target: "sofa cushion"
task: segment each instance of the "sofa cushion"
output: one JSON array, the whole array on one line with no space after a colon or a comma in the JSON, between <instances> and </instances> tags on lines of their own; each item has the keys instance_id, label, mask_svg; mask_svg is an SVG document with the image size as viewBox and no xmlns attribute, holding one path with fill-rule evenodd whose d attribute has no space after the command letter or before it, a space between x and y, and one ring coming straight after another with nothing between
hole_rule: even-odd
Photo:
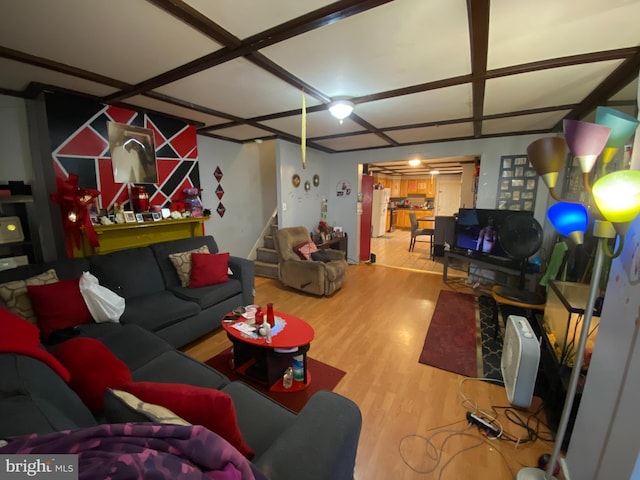
<instances>
[{"instance_id":1,"label":"sofa cushion","mask_svg":"<svg viewBox=\"0 0 640 480\"><path fill-rule=\"evenodd\" d=\"M255 459L258 460L270 447L280 435L295 423L296 417L295 413L285 408L270 398L260 393L252 387L240 381L235 381L222 388L224 392L230 395L233 401L238 419L238 424L245 440L256 453Z\"/></svg>"},{"instance_id":2,"label":"sofa cushion","mask_svg":"<svg viewBox=\"0 0 640 480\"><path fill-rule=\"evenodd\" d=\"M62 280L78 278L82 277L82 273L89 270L90 266L89 260L85 257L78 258L66 258L49 262L43 264L43 272L53 268L56 272L58 279Z\"/></svg>"},{"instance_id":3,"label":"sofa cushion","mask_svg":"<svg viewBox=\"0 0 640 480\"><path fill-rule=\"evenodd\" d=\"M63 430L92 426L96 424L94 417L77 395L65 382L62 378L41 361L26 356L14 354L0 354L0 423L0 438L17 435L24 435L34 433L46 433Z\"/></svg>"},{"instance_id":4,"label":"sofa cushion","mask_svg":"<svg viewBox=\"0 0 640 480\"><path fill-rule=\"evenodd\" d=\"M125 383L131 380L131 373L126 364L119 359L99 340L83 337L69 340L59 345L53 353L71 373L70 387L76 392L91 411L96 415L102 412L104 405L104 393L106 388L119 388Z\"/></svg>"},{"instance_id":5,"label":"sofa cushion","mask_svg":"<svg viewBox=\"0 0 640 480\"><path fill-rule=\"evenodd\" d=\"M200 248L188 251L169 254L169 258L175 268L177 276L180 280L180 284L183 288L189 286L191 280L192 264L192 253L209 253L209 249L205 244Z\"/></svg>"},{"instance_id":6,"label":"sofa cushion","mask_svg":"<svg viewBox=\"0 0 640 480\"><path fill-rule=\"evenodd\" d=\"M315 243L311 241L307 241L296 245L293 248L294 252L299 256L301 260L312 260L311 253L319 251Z\"/></svg>"},{"instance_id":7,"label":"sofa cushion","mask_svg":"<svg viewBox=\"0 0 640 480\"><path fill-rule=\"evenodd\" d=\"M173 351L173 347L160 337L143 328L138 325L132 324L127 325L113 324L107 324L117 328L109 329L101 331L95 329L87 332L84 326L82 327L81 334L85 336L90 336L99 340L117 357L124 362L132 373L137 369L150 362L162 354L169 351Z\"/></svg>"},{"instance_id":8,"label":"sofa cushion","mask_svg":"<svg viewBox=\"0 0 640 480\"><path fill-rule=\"evenodd\" d=\"M152 422L189 426L191 424L163 406L142 401L134 395L128 392L122 390L107 388L105 392L105 398L104 417L108 423Z\"/></svg>"},{"instance_id":9,"label":"sofa cushion","mask_svg":"<svg viewBox=\"0 0 640 480\"><path fill-rule=\"evenodd\" d=\"M127 309L130 298L153 294L159 292L164 291L165 287L163 278L152 251L147 247L141 247L118 251L103 255L96 255L89 258L90 264L90 272L98 278L100 284L110 289L127 300Z\"/></svg>"},{"instance_id":10,"label":"sofa cushion","mask_svg":"<svg viewBox=\"0 0 640 480\"><path fill-rule=\"evenodd\" d=\"M37 317L33 309L27 290L27 286L32 285L43 285L57 282L58 280L55 270L51 269L43 273L23 280L15 280L0 285L0 297L4 302L10 311L36 325L37 325Z\"/></svg>"},{"instance_id":11,"label":"sofa cushion","mask_svg":"<svg viewBox=\"0 0 640 480\"><path fill-rule=\"evenodd\" d=\"M150 245L149 247L153 252L160 269L164 278L165 283L167 287L179 286L181 283L174 266L169 258L169 254L188 251L196 249L206 245L210 253L218 253L218 247L213 237L209 235L203 236L164 242Z\"/></svg>"},{"instance_id":12,"label":"sofa cushion","mask_svg":"<svg viewBox=\"0 0 640 480\"><path fill-rule=\"evenodd\" d=\"M0 353L14 353L24 355L38 360L44 363L50 368L66 382L70 380L70 373L55 357L41 347L40 342L40 332L35 326L24 319L3 308L0 308L0 332L2 332L2 336L0 336Z\"/></svg>"},{"instance_id":13,"label":"sofa cushion","mask_svg":"<svg viewBox=\"0 0 640 480\"><path fill-rule=\"evenodd\" d=\"M89 322L93 320L79 288L79 279L75 278L45 285L28 285L27 290L41 331L45 338L55 331L61 330Z\"/></svg>"},{"instance_id":14,"label":"sofa cushion","mask_svg":"<svg viewBox=\"0 0 640 480\"><path fill-rule=\"evenodd\" d=\"M216 254L198 253L193 253L191 256L192 269L191 270L191 278L189 284L189 288L196 288L220 284L229 281L228 270L229 252Z\"/></svg>"},{"instance_id":15,"label":"sofa cushion","mask_svg":"<svg viewBox=\"0 0 640 480\"><path fill-rule=\"evenodd\" d=\"M247 458L252 458L254 454L253 450L246 444L238 427L234 404L230 396L222 391L183 384L177 384L146 382L131 382L123 385L122 390L131 393L143 401L161 405L193 424L201 425L218 434L224 438Z\"/></svg>"},{"instance_id":16,"label":"sofa cushion","mask_svg":"<svg viewBox=\"0 0 640 480\"><path fill-rule=\"evenodd\" d=\"M231 279L225 283L197 288L198 289L177 286L169 288L175 295L185 300L195 302L203 309L216 305L225 300L242 293L242 285L240 281L236 279Z\"/></svg>"},{"instance_id":17,"label":"sofa cushion","mask_svg":"<svg viewBox=\"0 0 640 480\"><path fill-rule=\"evenodd\" d=\"M191 385L209 388L219 389L228 384L229 380L228 378L216 370L203 363L198 361L178 350L172 350L163 353L154 358L135 370L132 370L132 376L134 381L141 381L177 383L187 383Z\"/></svg>"},{"instance_id":18,"label":"sofa cushion","mask_svg":"<svg viewBox=\"0 0 640 480\"><path fill-rule=\"evenodd\" d=\"M163 289L162 291L142 296L127 299L127 306L124 313L120 318L120 323L125 324L133 323L153 332L174 324L199 313L201 308L195 303L187 301L178 297L169 291Z\"/></svg>"}]
</instances>

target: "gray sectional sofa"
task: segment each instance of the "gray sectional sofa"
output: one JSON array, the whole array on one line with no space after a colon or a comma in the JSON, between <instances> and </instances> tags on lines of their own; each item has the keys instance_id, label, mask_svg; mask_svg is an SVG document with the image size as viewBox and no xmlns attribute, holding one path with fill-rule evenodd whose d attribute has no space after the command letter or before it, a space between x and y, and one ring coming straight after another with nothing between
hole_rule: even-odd
<instances>
[{"instance_id":1,"label":"gray sectional sofa","mask_svg":"<svg viewBox=\"0 0 640 480\"><path fill-rule=\"evenodd\" d=\"M239 257L229 256L229 264L232 274L226 283L194 289L182 287L174 266L169 259L170 254L194 250L206 244L210 253L218 253L218 246L211 235L158 243L145 247L134 248L85 258L75 258L35 265L28 265L0 272L0 284L15 280L23 280L51 269L56 270L58 278L62 280L80 277L83 271L88 271L97 277L100 283L125 298L126 306L120 321L124 325L137 324L163 338L174 347L179 348L220 327L223 315L239 306L252 304L254 296L254 267L252 261Z\"/></svg>"},{"instance_id":2,"label":"gray sectional sofa","mask_svg":"<svg viewBox=\"0 0 640 480\"><path fill-rule=\"evenodd\" d=\"M104 284L125 297L127 306L120 323L85 324L75 328L73 335L96 338L129 367L134 381L181 383L221 390L231 395L237 415L239 428L246 442L256 453L252 463L270 479L352 479L362 419L359 408L350 400L333 392L323 391L316 393L298 415L241 382L230 382L225 375L173 348L217 328L224 313L236 306L253 302L253 271L251 262L241 259L230 260L233 277L223 290L188 291L179 285L172 264L163 261L168 253L190 250L205 242L212 252L218 251L212 236L196 239L182 240L85 259L71 259L38 266L32 265L0 273L0 283L25 278L54 267L60 279L76 278L88 269ZM77 394L44 362L20 353L0 352L0 439L34 433L45 434L63 430L88 428L110 420L93 415Z\"/></svg>"}]
</instances>

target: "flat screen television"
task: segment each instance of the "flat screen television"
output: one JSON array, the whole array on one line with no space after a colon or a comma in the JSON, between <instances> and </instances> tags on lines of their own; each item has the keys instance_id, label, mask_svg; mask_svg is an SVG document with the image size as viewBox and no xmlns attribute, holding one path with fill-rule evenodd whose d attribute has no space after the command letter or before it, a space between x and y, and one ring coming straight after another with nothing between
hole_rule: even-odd
<instances>
[{"instance_id":1,"label":"flat screen television","mask_svg":"<svg viewBox=\"0 0 640 480\"><path fill-rule=\"evenodd\" d=\"M534 212L528 211L519 211L465 208L460 208L458 218L456 225L456 236L455 247L459 250L471 251L475 253L507 258L511 258L504 250L500 244L498 232L502 223L509 215L521 215L532 217Z\"/></svg>"}]
</instances>

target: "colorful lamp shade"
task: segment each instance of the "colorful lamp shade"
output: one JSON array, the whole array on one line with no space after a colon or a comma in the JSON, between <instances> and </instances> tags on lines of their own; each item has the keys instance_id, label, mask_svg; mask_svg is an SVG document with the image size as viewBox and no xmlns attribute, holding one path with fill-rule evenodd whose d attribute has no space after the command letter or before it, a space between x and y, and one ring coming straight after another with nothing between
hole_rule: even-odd
<instances>
[{"instance_id":1,"label":"colorful lamp shade","mask_svg":"<svg viewBox=\"0 0 640 480\"><path fill-rule=\"evenodd\" d=\"M527 148L528 160L549 189L553 189L557 183L558 174L565 160L567 152L567 145L564 139L557 137L545 137L532 142Z\"/></svg>"},{"instance_id":2,"label":"colorful lamp shade","mask_svg":"<svg viewBox=\"0 0 640 480\"><path fill-rule=\"evenodd\" d=\"M632 222L640 212L640 171L636 170L622 170L610 173L600 178L594 183L592 191L593 197L597 207L606 220L612 223L617 233L622 236L625 235L629 227Z\"/></svg>"},{"instance_id":3,"label":"colorful lamp shade","mask_svg":"<svg viewBox=\"0 0 640 480\"><path fill-rule=\"evenodd\" d=\"M610 134L603 151L602 159L605 164L609 163L619 148L624 146L629 140L636 130L640 122L635 118L622 112L606 107L597 107L596 112L596 123L600 125L608 126L611 130Z\"/></svg>"},{"instance_id":4,"label":"colorful lamp shade","mask_svg":"<svg viewBox=\"0 0 640 480\"><path fill-rule=\"evenodd\" d=\"M588 225L588 213L587 209L583 204L568 202L559 202L550 207L547 213L548 218L554 227L559 233L568 238L578 245L582 244L584 240L584 234Z\"/></svg>"},{"instance_id":5,"label":"colorful lamp shade","mask_svg":"<svg viewBox=\"0 0 640 480\"><path fill-rule=\"evenodd\" d=\"M578 159L583 173L587 173L591 171L598 157L602 151L608 139L611 129L606 126L593 123L574 120L563 120L563 127L566 141L573 156Z\"/></svg>"}]
</instances>

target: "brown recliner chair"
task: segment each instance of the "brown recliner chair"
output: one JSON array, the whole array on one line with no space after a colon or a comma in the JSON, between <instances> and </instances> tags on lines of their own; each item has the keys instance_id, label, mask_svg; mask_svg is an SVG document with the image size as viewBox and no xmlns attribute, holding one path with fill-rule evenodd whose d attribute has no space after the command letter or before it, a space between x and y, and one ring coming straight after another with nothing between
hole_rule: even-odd
<instances>
[{"instance_id":1,"label":"brown recliner chair","mask_svg":"<svg viewBox=\"0 0 640 480\"><path fill-rule=\"evenodd\" d=\"M302 260L293 248L311 240L309 232L305 227L287 227L274 231L274 241L279 263L279 278L283 284L305 292L317 295L330 295L340 288L344 282L348 265L346 261L344 252L331 249L322 250L330 261L326 262L313 260Z\"/></svg>"}]
</instances>

